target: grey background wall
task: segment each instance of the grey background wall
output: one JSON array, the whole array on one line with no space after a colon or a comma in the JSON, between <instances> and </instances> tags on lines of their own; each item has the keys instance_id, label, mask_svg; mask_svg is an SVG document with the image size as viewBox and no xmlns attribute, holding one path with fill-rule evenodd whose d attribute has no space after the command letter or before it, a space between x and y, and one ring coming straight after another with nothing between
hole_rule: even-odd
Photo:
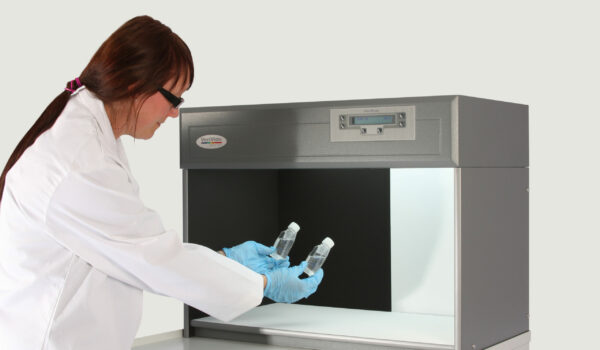
<instances>
[{"instance_id":1,"label":"grey background wall","mask_svg":"<svg viewBox=\"0 0 600 350\"><path fill-rule=\"evenodd\" d=\"M0 4L1 86L0 163L4 164L15 145L49 102L63 89L65 83L79 74L104 39L121 24L135 15L148 14L166 23L188 43L194 56L197 71L194 86L185 94L186 106L200 106L459 94L523 103L530 105L531 170L531 316L532 350L594 348L600 311L598 210L600 167L598 159L600 121L598 108L600 72L599 23L600 8L595 1L385 1L145 1L59 2L4 1ZM124 140L145 203L162 214L165 225L181 231L181 174L178 168L178 124L171 119L148 141ZM138 337L182 328L182 310L180 302L146 293L144 315Z\"/></svg>"}]
</instances>

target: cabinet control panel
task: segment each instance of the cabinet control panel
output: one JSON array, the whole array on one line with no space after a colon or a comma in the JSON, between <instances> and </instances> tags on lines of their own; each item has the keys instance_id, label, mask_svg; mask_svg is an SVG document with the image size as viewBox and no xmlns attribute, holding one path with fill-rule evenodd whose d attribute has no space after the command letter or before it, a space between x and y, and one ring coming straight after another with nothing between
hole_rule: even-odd
<instances>
[{"instance_id":1,"label":"cabinet control panel","mask_svg":"<svg viewBox=\"0 0 600 350\"><path fill-rule=\"evenodd\" d=\"M384 141L407 140L415 140L415 106L387 106L383 107L354 108L344 109L330 109L330 130L331 142L366 141Z\"/></svg>"}]
</instances>

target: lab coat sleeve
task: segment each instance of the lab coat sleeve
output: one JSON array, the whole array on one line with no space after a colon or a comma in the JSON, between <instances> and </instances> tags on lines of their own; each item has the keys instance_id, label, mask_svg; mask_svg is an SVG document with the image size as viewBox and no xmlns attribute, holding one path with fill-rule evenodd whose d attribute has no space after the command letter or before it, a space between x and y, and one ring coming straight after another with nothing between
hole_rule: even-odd
<instances>
[{"instance_id":1,"label":"lab coat sleeve","mask_svg":"<svg viewBox=\"0 0 600 350\"><path fill-rule=\"evenodd\" d=\"M204 246L182 243L175 231L165 231L158 215L143 205L128 174L118 163L108 163L90 170L70 172L58 185L51 198L46 213L46 223L49 234L65 247L97 269L118 280L144 290L176 298L223 321L228 321L258 305L263 297L263 281L262 276Z\"/></svg>"}]
</instances>

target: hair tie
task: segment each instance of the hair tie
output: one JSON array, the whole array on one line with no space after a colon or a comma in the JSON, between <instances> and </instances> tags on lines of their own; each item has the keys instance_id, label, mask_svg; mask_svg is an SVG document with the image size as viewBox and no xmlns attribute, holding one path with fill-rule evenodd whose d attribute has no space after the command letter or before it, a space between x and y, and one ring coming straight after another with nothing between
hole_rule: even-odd
<instances>
[{"instance_id":1,"label":"hair tie","mask_svg":"<svg viewBox=\"0 0 600 350\"><path fill-rule=\"evenodd\" d=\"M68 82L66 87L65 90L70 92L70 94L74 93L74 92L82 86L83 86L78 77Z\"/></svg>"}]
</instances>

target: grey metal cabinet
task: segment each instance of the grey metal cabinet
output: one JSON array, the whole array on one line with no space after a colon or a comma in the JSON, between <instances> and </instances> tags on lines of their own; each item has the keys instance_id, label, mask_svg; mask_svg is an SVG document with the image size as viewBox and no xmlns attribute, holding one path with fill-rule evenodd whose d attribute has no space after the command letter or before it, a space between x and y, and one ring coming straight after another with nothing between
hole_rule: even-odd
<instances>
[{"instance_id":1,"label":"grey metal cabinet","mask_svg":"<svg viewBox=\"0 0 600 350\"><path fill-rule=\"evenodd\" d=\"M337 242L324 266L325 277L316 294L294 305L266 303L227 324L186 306L185 335L213 337L278 345L323 349L527 349L529 341L528 302L528 106L464 96L427 97L194 108L181 109L181 166L184 172L184 236L187 241L218 249L252 239L269 245L290 221L297 221L302 228L290 255L293 264L305 259L308 249L328 235Z\"/></svg>"}]
</instances>

